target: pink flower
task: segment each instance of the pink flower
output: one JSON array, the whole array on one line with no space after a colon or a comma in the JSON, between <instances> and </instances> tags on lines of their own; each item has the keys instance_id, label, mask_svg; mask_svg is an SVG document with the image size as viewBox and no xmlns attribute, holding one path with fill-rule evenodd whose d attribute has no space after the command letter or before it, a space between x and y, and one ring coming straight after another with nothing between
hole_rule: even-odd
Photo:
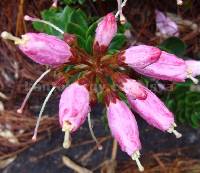
<instances>
[{"instance_id":1,"label":"pink flower","mask_svg":"<svg viewBox=\"0 0 200 173\"><path fill-rule=\"evenodd\" d=\"M186 69L186 65L184 61L184 60L181 59L172 54L162 51L161 55L159 59L159 60L144 68L134 68L135 71L144 75L158 79L165 80L181 82L184 82L187 76Z\"/></svg>"},{"instance_id":2,"label":"pink flower","mask_svg":"<svg viewBox=\"0 0 200 173\"><path fill-rule=\"evenodd\" d=\"M69 148L71 144L71 138L70 133L76 131L85 121L90 111L89 100L89 92L85 85L78 82L75 82L66 88L63 92L60 99L59 110L59 120L62 127L62 131L65 133L63 145L64 148Z\"/></svg>"},{"instance_id":3,"label":"pink flower","mask_svg":"<svg viewBox=\"0 0 200 173\"><path fill-rule=\"evenodd\" d=\"M133 158L137 155L137 160L139 157L139 151L141 148L141 144L140 142L138 128L137 123L132 112L131 111L125 103L116 98L113 101L113 97L108 103L107 108L107 114L109 126L112 133L112 134L119 144L121 148L121 150L125 152Z\"/></svg>"},{"instance_id":4,"label":"pink flower","mask_svg":"<svg viewBox=\"0 0 200 173\"><path fill-rule=\"evenodd\" d=\"M133 114L125 103L116 98L117 99L113 102L114 101L110 101L109 105L107 105L107 114L109 126L112 133L112 134L118 142L121 147L122 151L126 152L127 154L131 156L133 153L141 149L141 144L139 138L139 133L137 123L135 119Z\"/></svg>"},{"instance_id":5,"label":"pink flower","mask_svg":"<svg viewBox=\"0 0 200 173\"><path fill-rule=\"evenodd\" d=\"M187 67L187 71L189 75L190 74L194 77L198 76L199 74L200 76L200 61L192 60L186 60L185 62Z\"/></svg>"},{"instance_id":6,"label":"pink flower","mask_svg":"<svg viewBox=\"0 0 200 173\"><path fill-rule=\"evenodd\" d=\"M147 98L143 100L136 99L132 99L129 95L128 98L128 100L130 104L134 111L135 111L151 125L161 130L162 131L168 131L169 133L173 133L175 134L177 138L182 136L173 128L176 127L176 126L174 122L174 117L173 115L159 98L153 93L148 89L145 87L143 87L147 94Z\"/></svg>"},{"instance_id":7,"label":"pink flower","mask_svg":"<svg viewBox=\"0 0 200 173\"><path fill-rule=\"evenodd\" d=\"M135 99L146 99L147 95L141 84L135 80L131 79L127 76L123 74L119 74L121 73L114 75L115 81L118 85L121 90L128 95Z\"/></svg>"},{"instance_id":8,"label":"pink flower","mask_svg":"<svg viewBox=\"0 0 200 173\"><path fill-rule=\"evenodd\" d=\"M67 43L54 36L49 35L41 33L37 34L38 33L28 33L24 35L23 34L22 39L25 40L24 44L19 44L19 47L22 52L34 61L40 64L45 65L61 65L61 64L69 62L71 57L72 57L72 52L71 54L70 48Z\"/></svg>"},{"instance_id":9,"label":"pink flower","mask_svg":"<svg viewBox=\"0 0 200 173\"><path fill-rule=\"evenodd\" d=\"M144 45L140 45L138 46L133 46L129 48L120 54L118 57L119 64L125 64L133 68L143 68L157 61L159 58L161 54L160 48L159 50L158 48L151 46Z\"/></svg>"},{"instance_id":10,"label":"pink flower","mask_svg":"<svg viewBox=\"0 0 200 173\"><path fill-rule=\"evenodd\" d=\"M77 82L75 82L67 87L63 92L60 99L59 110L59 120L62 127L63 127L64 122L66 122L70 125L71 129L71 131L76 131L84 122L87 117L88 113L90 112L89 99L89 94L88 90L85 85L82 85Z\"/></svg>"},{"instance_id":11,"label":"pink flower","mask_svg":"<svg viewBox=\"0 0 200 173\"><path fill-rule=\"evenodd\" d=\"M179 34L178 25L170 18L164 15L165 14L158 10L155 10L156 16L156 24L157 28L162 35L165 36L177 36L178 38Z\"/></svg>"},{"instance_id":12,"label":"pink flower","mask_svg":"<svg viewBox=\"0 0 200 173\"><path fill-rule=\"evenodd\" d=\"M110 43L116 34L117 32L117 25L115 17L112 13L108 13L98 25L96 31L96 33L94 43L94 51L99 52L105 52L107 49Z\"/></svg>"}]
</instances>

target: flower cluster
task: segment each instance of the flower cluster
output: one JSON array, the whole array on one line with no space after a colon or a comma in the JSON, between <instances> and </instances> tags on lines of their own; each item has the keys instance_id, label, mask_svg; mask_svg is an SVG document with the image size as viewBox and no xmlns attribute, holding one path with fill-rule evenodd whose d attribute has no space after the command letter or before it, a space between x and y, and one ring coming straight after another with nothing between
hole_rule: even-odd
<instances>
[{"instance_id":1,"label":"flower cluster","mask_svg":"<svg viewBox=\"0 0 200 173\"><path fill-rule=\"evenodd\" d=\"M147 88L136 80L130 78L127 74L126 68L128 67L143 75L154 78L159 79L179 82L183 82L188 78L192 79L196 84L199 81L194 77L200 74L200 63L193 60L183 60L174 55L161 50L153 46L143 45L132 46L113 55L108 55L107 52L109 45L117 32L117 25L116 18L112 13L108 13L98 24L93 45L93 53L89 54L79 47L76 41L76 36L65 33L55 26L51 24L49 24L63 34L63 39L42 33L27 33L20 38L14 36L7 32L2 32L1 37L5 39L13 40L22 52L28 57L37 63L51 67L39 77L34 84L27 95L18 112L21 113L33 89L38 82L51 71L56 71L58 75L58 79L53 83L53 87L43 103L36 126L33 138L36 141L37 130L39 126L39 121L45 106L50 96L57 87L68 84L61 95L59 107L59 119L62 130L65 134L63 145L64 148L69 148L71 143L70 133L75 132L86 120L91 110L91 106L97 101L97 92L103 92L109 126L113 136L118 142L122 150L132 157L136 162L141 172L143 168L139 161L141 146L138 128L134 115L127 104L118 97L120 89L126 96L131 108L141 116L149 124L162 131L172 133L178 138L182 135L175 130L176 126L173 115L159 98ZM81 77L69 84L71 77L79 72L83 73ZM25 20L39 21L48 24L48 22L26 16ZM69 65L73 65L73 68L67 71L63 70ZM112 80L114 85L109 83L108 78ZM96 84L97 78L100 83Z\"/></svg>"}]
</instances>

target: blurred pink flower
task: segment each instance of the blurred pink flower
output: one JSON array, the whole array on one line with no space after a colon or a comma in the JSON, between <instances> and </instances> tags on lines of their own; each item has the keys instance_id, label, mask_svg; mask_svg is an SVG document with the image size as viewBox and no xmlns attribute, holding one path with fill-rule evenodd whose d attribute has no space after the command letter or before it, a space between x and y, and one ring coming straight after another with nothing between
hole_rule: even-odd
<instances>
[{"instance_id":1,"label":"blurred pink flower","mask_svg":"<svg viewBox=\"0 0 200 173\"><path fill-rule=\"evenodd\" d=\"M167 36L177 36L178 38L179 34L178 25L170 18L166 16L165 15L164 13L158 10L155 10L156 16L156 24L157 28L162 35Z\"/></svg>"}]
</instances>

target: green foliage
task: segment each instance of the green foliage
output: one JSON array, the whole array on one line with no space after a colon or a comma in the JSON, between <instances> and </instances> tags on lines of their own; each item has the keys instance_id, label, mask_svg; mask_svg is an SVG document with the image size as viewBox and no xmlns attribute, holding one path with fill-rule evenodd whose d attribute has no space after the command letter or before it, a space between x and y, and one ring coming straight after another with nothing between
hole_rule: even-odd
<instances>
[{"instance_id":1,"label":"green foliage","mask_svg":"<svg viewBox=\"0 0 200 173\"><path fill-rule=\"evenodd\" d=\"M199 96L200 92L192 90L191 87L194 85L190 82L185 82L187 83L181 83L176 85L175 89L171 92L168 93L168 95L165 95L165 102L168 107L172 111L173 111L176 117L179 122L189 124L194 128L199 128L200 126L200 98Z\"/></svg>"},{"instance_id":2,"label":"green foliage","mask_svg":"<svg viewBox=\"0 0 200 173\"><path fill-rule=\"evenodd\" d=\"M171 37L162 42L159 46L159 48L170 53L171 53L178 55L183 55L185 53L186 47L185 43L178 38L176 37Z\"/></svg>"},{"instance_id":3,"label":"green foliage","mask_svg":"<svg viewBox=\"0 0 200 173\"><path fill-rule=\"evenodd\" d=\"M113 54L119 51L124 45L126 41L126 37L125 37L124 33L126 30L131 28L131 24L127 22L125 25L120 25L118 28L118 32L117 34L113 39L109 47L109 54Z\"/></svg>"},{"instance_id":4,"label":"green foliage","mask_svg":"<svg viewBox=\"0 0 200 173\"><path fill-rule=\"evenodd\" d=\"M78 3L82 5L85 1L86 0L62 0L65 4L69 5Z\"/></svg>"},{"instance_id":5,"label":"green foliage","mask_svg":"<svg viewBox=\"0 0 200 173\"><path fill-rule=\"evenodd\" d=\"M88 53L92 53L92 47L96 28L99 21L99 20L93 22L89 22L92 20L80 9L75 9L68 6L67 6L63 9L58 9L52 8L42 11L41 15L43 19L52 23L59 27L61 29L65 32L69 33L74 34L77 36L78 43L81 48L85 49ZM125 26L120 27L118 33L111 43L109 50L110 53L113 53L120 49L124 44L126 39L123 33L124 33L125 29L128 25L123 25ZM37 31L44 32L48 34L58 36L58 37L62 38L62 35L57 31L51 27L45 24L35 22L34 21L33 26Z\"/></svg>"}]
</instances>

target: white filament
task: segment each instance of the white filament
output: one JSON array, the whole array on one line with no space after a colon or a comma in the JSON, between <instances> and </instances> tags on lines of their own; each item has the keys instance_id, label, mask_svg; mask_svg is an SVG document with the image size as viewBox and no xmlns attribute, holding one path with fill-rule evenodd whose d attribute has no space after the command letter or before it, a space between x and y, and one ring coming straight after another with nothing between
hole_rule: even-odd
<instances>
[{"instance_id":1,"label":"white filament","mask_svg":"<svg viewBox=\"0 0 200 173\"><path fill-rule=\"evenodd\" d=\"M63 144L63 148L68 149L71 145L71 138L70 131L69 130L65 130L65 132Z\"/></svg>"},{"instance_id":2,"label":"white filament","mask_svg":"<svg viewBox=\"0 0 200 173\"><path fill-rule=\"evenodd\" d=\"M137 151L131 156L132 160L135 160L137 165L140 172L143 172L144 170L144 168L140 162L139 157L140 159L140 153L141 152Z\"/></svg>"},{"instance_id":3,"label":"white filament","mask_svg":"<svg viewBox=\"0 0 200 173\"><path fill-rule=\"evenodd\" d=\"M50 22L36 18L31 17L27 15L25 15L24 18L24 20L29 21L38 22L46 24L50 26L62 34L64 34L64 31L62 30L58 27Z\"/></svg>"},{"instance_id":4,"label":"white filament","mask_svg":"<svg viewBox=\"0 0 200 173\"><path fill-rule=\"evenodd\" d=\"M21 106L17 111L17 113L22 113L25 106L32 92L38 83L52 70L49 69L47 70L43 73L41 75L34 83L27 94Z\"/></svg>"},{"instance_id":5,"label":"white filament","mask_svg":"<svg viewBox=\"0 0 200 173\"><path fill-rule=\"evenodd\" d=\"M91 135L93 139L96 143L97 146L99 150L102 150L104 148L102 146L98 141L94 134L94 132L92 128L91 117L89 112L88 117L88 124Z\"/></svg>"},{"instance_id":6,"label":"white filament","mask_svg":"<svg viewBox=\"0 0 200 173\"><path fill-rule=\"evenodd\" d=\"M171 127L166 131L169 133L173 133L176 137L177 138L181 138L182 136L182 134L178 132L178 131L174 129L176 126L176 125L174 122Z\"/></svg>"},{"instance_id":7,"label":"white filament","mask_svg":"<svg viewBox=\"0 0 200 173\"><path fill-rule=\"evenodd\" d=\"M117 0L118 4L118 10L116 14L115 13L115 18L116 18L120 15L121 17L121 13L123 16L122 12L122 9L125 5L126 7L127 0L124 0L123 3L121 1L123 0Z\"/></svg>"},{"instance_id":8,"label":"white filament","mask_svg":"<svg viewBox=\"0 0 200 173\"><path fill-rule=\"evenodd\" d=\"M182 134L175 130L172 131L172 132L176 137L177 138L181 138L182 136Z\"/></svg>"},{"instance_id":9,"label":"white filament","mask_svg":"<svg viewBox=\"0 0 200 173\"><path fill-rule=\"evenodd\" d=\"M188 75L188 78L192 80L194 84L198 84L199 82L200 81L191 75Z\"/></svg>"},{"instance_id":10,"label":"white filament","mask_svg":"<svg viewBox=\"0 0 200 173\"><path fill-rule=\"evenodd\" d=\"M33 141L36 141L37 135L38 130L41 118L42 114L47 103L54 90L56 89L56 87L52 87L52 88L48 94L44 101L41 109L39 113L39 114L36 124L34 131L34 134L32 138Z\"/></svg>"},{"instance_id":11,"label":"white filament","mask_svg":"<svg viewBox=\"0 0 200 173\"><path fill-rule=\"evenodd\" d=\"M27 40L25 37L21 39L21 38L13 36L12 34L5 31L1 33L1 37L4 39L6 39L14 41L14 43L18 45L19 44L25 44Z\"/></svg>"},{"instance_id":12,"label":"white filament","mask_svg":"<svg viewBox=\"0 0 200 173\"><path fill-rule=\"evenodd\" d=\"M62 129L63 132L65 133L64 138L63 144L63 148L68 149L71 145L71 137L70 132L71 132L73 128L69 123L65 121L63 124Z\"/></svg>"}]
</instances>

